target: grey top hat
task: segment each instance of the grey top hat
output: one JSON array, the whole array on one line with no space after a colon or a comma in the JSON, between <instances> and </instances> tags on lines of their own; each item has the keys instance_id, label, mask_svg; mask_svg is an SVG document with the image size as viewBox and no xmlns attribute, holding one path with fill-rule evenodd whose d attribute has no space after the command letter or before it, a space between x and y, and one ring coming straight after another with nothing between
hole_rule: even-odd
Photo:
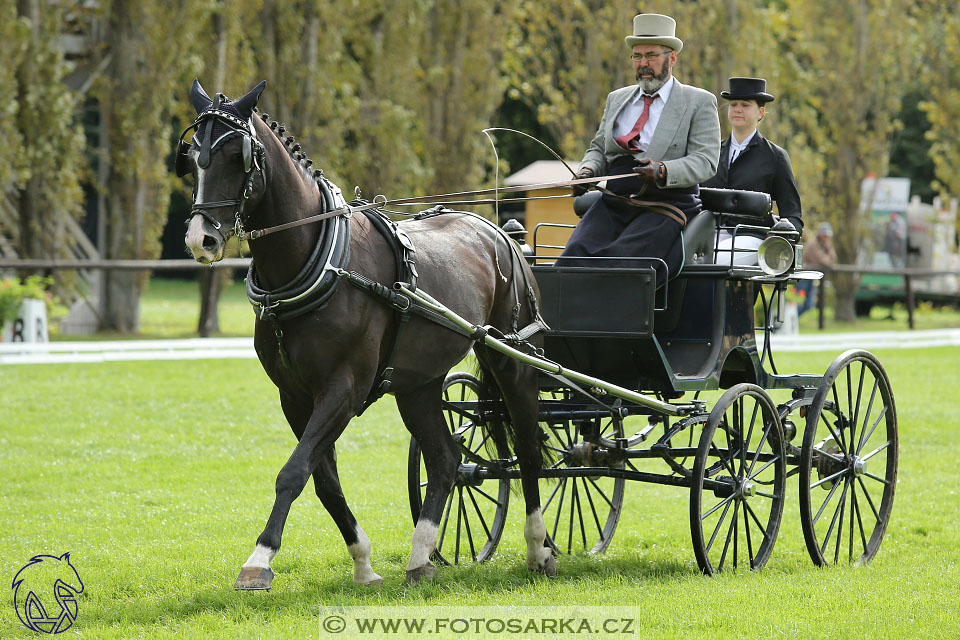
<instances>
[{"instance_id":1,"label":"grey top hat","mask_svg":"<svg viewBox=\"0 0 960 640\"><path fill-rule=\"evenodd\" d=\"M823 235L827 237L833 237L833 230L832 225L828 222L824 222L819 225L817 232L818 235Z\"/></svg>"},{"instance_id":2,"label":"grey top hat","mask_svg":"<svg viewBox=\"0 0 960 640\"><path fill-rule=\"evenodd\" d=\"M667 46L677 52L681 51L683 43L679 38L675 37L676 22L672 17L660 14L647 13L636 15L633 22L633 35L625 37L626 46L631 47L640 44L650 44Z\"/></svg>"},{"instance_id":3,"label":"grey top hat","mask_svg":"<svg viewBox=\"0 0 960 640\"><path fill-rule=\"evenodd\" d=\"M728 78L729 84L729 91L721 91L721 97L728 100L756 100L760 102L771 102L776 99L773 95L766 93L766 80L761 78L735 77Z\"/></svg>"}]
</instances>

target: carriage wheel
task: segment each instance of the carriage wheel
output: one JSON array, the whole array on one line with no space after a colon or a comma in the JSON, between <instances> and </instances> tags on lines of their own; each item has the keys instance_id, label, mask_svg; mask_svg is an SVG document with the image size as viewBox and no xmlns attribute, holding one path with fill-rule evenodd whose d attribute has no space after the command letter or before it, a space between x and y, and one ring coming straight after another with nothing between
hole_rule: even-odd
<instances>
[{"instance_id":1,"label":"carriage wheel","mask_svg":"<svg viewBox=\"0 0 960 640\"><path fill-rule=\"evenodd\" d=\"M491 442L487 426L477 414L479 380L468 373L457 372L446 376L442 390L444 419L452 435L459 441L462 451L460 467L455 484L448 498L441 517L437 545L432 558L442 565L458 564L469 559L480 563L492 557L504 528L510 493L509 480L477 480L477 461L489 461L486 451L489 443L499 453L498 458L507 458L507 451ZM415 439L411 438L408 460L408 489L411 511L414 523L418 520L426 491L427 475L420 448Z\"/></svg>"},{"instance_id":2,"label":"carriage wheel","mask_svg":"<svg viewBox=\"0 0 960 640\"><path fill-rule=\"evenodd\" d=\"M548 535L548 544L558 551L570 554L582 552L601 553L609 546L617 526L622 508L625 479L597 475L593 476L585 474L548 480L547 496L541 508ZM544 426L548 436L545 447L554 455L555 461L547 466L548 469L557 469L602 466L620 469L624 468L623 463L606 464L599 460L594 444L584 441L578 425L569 421ZM623 424L620 418L607 418L600 428L596 442L610 448L616 438L623 438Z\"/></svg>"},{"instance_id":3,"label":"carriage wheel","mask_svg":"<svg viewBox=\"0 0 960 640\"><path fill-rule=\"evenodd\" d=\"M786 465L781 423L773 402L762 388L749 384L737 384L725 393L711 412L702 433L694 463L691 490L690 512L693 546L699 567L707 576L725 570L747 567L754 570L762 568L771 556L779 528L784 504Z\"/></svg>"},{"instance_id":4,"label":"carriage wheel","mask_svg":"<svg viewBox=\"0 0 960 640\"><path fill-rule=\"evenodd\" d=\"M820 566L839 563L842 559L857 565L866 564L876 555L889 522L895 490L898 462L898 432L896 411L888 377L876 357L866 351L852 350L840 355L828 369L808 410L800 461L800 503L803 531L808 551L814 563Z\"/></svg>"}]
</instances>

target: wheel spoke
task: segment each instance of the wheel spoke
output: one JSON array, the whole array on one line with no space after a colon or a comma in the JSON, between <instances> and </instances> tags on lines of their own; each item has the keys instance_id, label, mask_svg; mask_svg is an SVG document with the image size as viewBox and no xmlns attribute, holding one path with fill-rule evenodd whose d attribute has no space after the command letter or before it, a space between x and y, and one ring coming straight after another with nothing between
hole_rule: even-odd
<instances>
[{"instance_id":1,"label":"wheel spoke","mask_svg":"<svg viewBox=\"0 0 960 640\"><path fill-rule=\"evenodd\" d=\"M863 476L870 478L885 485L889 485L889 481L885 479L879 477L873 474L868 472L863 472Z\"/></svg>"},{"instance_id":2,"label":"wheel spoke","mask_svg":"<svg viewBox=\"0 0 960 640\"><path fill-rule=\"evenodd\" d=\"M829 476L823 478L810 486L811 489L815 488L821 485L831 481L836 478L845 474L850 470L847 469L843 469Z\"/></svg>"},{"instance_id":3,"label":"wheel spoke","mask_svg":"<svg viewBox=\"0 0 960 640\"><path fill-rule=\"evenodd\" d=\"M462 488L458 487L458 498L457 521L454 557L454 563L459 565L459 553L461 545L461 537L462 519L461 515L462 509Z\"/></svg>"},{"instance_id":4,"label":"wheel spoke","mask_svg":"<svg viewBox=\"0 0 960 640\"><path fill-rule=\"evenodd\" d=\"M705 513L701 515L700 520L704 520L715 512L721 507L731 502L735 497L732 493L731 495L721 500L718 504L711 508Z\"/></svg>"},{"instance_id":5,"label":"wheel spoke","mask_svg":"<svg viewBox=\"0 0 960 640\"><path fill-rule=\"evenodd\" d=\"M875 506L870 496L870 494L863 482L861 478L857 478L858 483L859 483L864 494L870 507L877 522L880 522L880 517L878 511Z\"/></svg>"},{"instance_id":6,"label":"wheel spoke","mask_svg":"<svg viewBox=\"0 0 960 640\"><path fill-rule=\"evenodd\" d=\"M708 554L719 532L725 518L729 510L730 504L732 504L732 501L726 503L726 505L723 511L720 516L713 532L709 541L705 547L705 549Z\"/></svg>"},{"instance_id":7,"label":"wheel spoke","mask_svg":"<svg viewBox=\"0 0 960 640\"><path fill-rule=\"evenodd\" d=\"M867 551L867 542L866 538L861 514L859 506L859 503L856 499L855 491L853 492L854 498L854 505L858 523L860 535L864 550L865 554Z\"/></svg>"},{"instance_id":8,"label":"wheel spoke","mask_svg":"<svg viewBox=\"0 0 960 640\"><path fill-rule=\"evenodd\" d=\"M820 550L821 555L824 553L829 542L833 529L836 524L838 516L841 512L842 508L845 503L846 495L848 486L846 482L844 484L844 489L841 494L840 504L835 512L824 538L824 542Z\"/></svg>"},{"instance_id":9,"label":"wheel spoke","mask_svg":"<svg viewBox=\"0 0 960 640\"><path fill-rule=\"evenodd\" d=\"M602 489L592 477L585 478L594 486L596 490L612 509L616 508L611 500L607 496Z\"/></svg>"},{"instance_id":10,"label":"wheel spoke","mask_svg":"<svg viewBox=\"0 0 960 640\"><path fill-rule=\"evenodd\" d=\"M888 441L876 449L860 459L865 462L866 461L873 457L873 456L889 447L892 443Z\"/></svg>"},{"instance_id":11,"label":"wheel spoke","mask_svg":"<svg viewBox=\"0 0 960 640\"><path fill-rule=\"evenodd\" d=\"M771 494L757 491L754 496L760 496L773 500L778 500L782 497L780 496L775 494Z\"/></svg>"},{"instance_id":12,"label":"wheel spoke","mask_svg":"<svg viewBox=\"0 0 960 640\"><path fill-rule=\"evenodd\" d=\"M845 459L847 455L847 449L845 444L841 437L842 433L838 435L823 412L821 412L820 416L834 440L835 443L840 447L840 451L843 455L843 459ZM837 417L842 419L841 414Z\"/></svg>"},{"instance_id":13,"label":"wheel spoke","mask_svg":"<svg viewBox=\"0 0 960 640\"><path fill-rule=\"evenodd\" d=\"M839 487L839 483L835 483L831 488L825 500L818 511L817 514L813 517L812 522L815 525L819 518L823 513L827 505L835 493L838 487Z\"/></svg>"},{"instance_id":14,"label":"wheel spoke","mask_svg":"<svg viewBox=\"0 0 960 640\"><path fill-rule=\"evenodd\" d=\"M760 522L758 518L753 510L746 501L744 503L745 512L749 514L756 524L762 534L764 539L768 537L766 529Z\"/></svg>"},{"instance_id":15,"label":"wheel spoke","mask_svg":"<svg viewBox=\"0 0 960 640\"><path fill-rule=\"evenodd\" d=\"M837 412L837 417L841 420L840 436L837 441L846 456L848 449L846 441L843 437L843 414L837 392L836 381L831 387L833 399ZM834 434L835 438L836 434Z\"/></svg>"},{"instance_id":16,"label":"wheel spoke","mask_svg":"<svg viewBox=\"0 0 960 640\"><path fill-rule=\"evenodd\" d=\"M777 456L772 459L763 465L760 469L753 473L751 468L751 474L745 479L751 480L758 476L769 467L774 464L780 460L780 456Z\"/></svg>"},{"instance_id":17,"label":"wheel spoke","mask_svg":"<svg viewBox=\"0 0 960 640\"><path fill-rule=\"evenodd\" d=\"M728 464L729 460L724 458L722 454L713 442L711 442L711 448L716 454L720 462L733 477L737 475L732 466ZM728 446L728 454L731 452Z\"/></svg>"},{"instance_id":18,"label":"wheel spoke","mask_svg":"<svg viewBox=\"0 0 960 640\"><path fill-rule=\"evenodd\" d=\"M566 486L567 478L563 478L561 482L561 487L557 511L556 517L553 530L551 536L552 540L557 540L556 534L563 508L563 502L566 491Z\"/></svg>"},{"instance_id":19,"label":"wheel spoke","mask_svg":"<svg viewBox=\"0 0 960 640\"><path fill-rule=\"evenodd\" d=\"M548 509L557 492L561 490L565 484L566 478L560 478L550 495L541 508L541 512L545 513ZM562 500L562 494L561 496L561 502Z\"/></svg>"},{"instance_id":20,"label":"wheel spoke","mask_svg":"<svg viewBox=\"0 0 960 640\"><path fill-rule=\"evenodd\" d=\"M586 494L590 509L600 537L602 539L605 537L594 502L593 502L591 493L586 483L589 478L585 478L583 481L584 485L584 493Z\"/></svg>"},{"instance_id":21,"label":"wheel spoke","mask_svg":"<svg viewBox=\"0 0 960 640\"><path fill-rule=\"evenodd\" d=\"M856 405L853 409L853 418L851 424L851 447L855 452L859 447L853 447L853 443L857 441L856 434L856 428L859 418L860 404L862 397L863 389L863 385L866 369L866 364L861 362L861 368L858 385L856 401Z\"/></svg>"},{"instance_id":22,"label":"wheel spoke","mask_svg":"<svg viewBox=\"0 0 960 640\"><path fill-rule=\"evenodd\" d=\"M753 569L753 558L754 558L752 541L751 539L748 515L746 507L747 502L744 502L743 518L748 552L748 557L751 569Z\"/></svg>"},{"instance_id":23,"label":"wheel spoke","mask_svg":"<svg viewBox=\"0 0 960 640\"><path fill-rule=\"evenodd\" d=\"M840 505L840 510L839 525L837 529L837 536L835 550L834 564L839 563L839 556L842 538L843 536L843 526L846 504L846 499L845 499L847 490L850 484L849 477L845 481L845 486Z\"/></svg>"},{"instance_id":24,"label":"wheel spoke","mask_svg":"<svg viewBox=\"0 0 960 640\"><path fill-rule=\"evenodd\" d=\"M722 571L722 569L733 533L735 532L739 507L739 501L735 501L732 522L730 527L729 527L723 550L721 556L717 569L718 571Z\"/></svg>"},{"instance_id":25,"label":"wheel spoke","mask_svg":"<svg viewBox=\"0 0 960 640\"><path fill-rule=\"evenodd\" d=\"M488 540L492 538L489 527L487 525L484 517L470 487L467 487L467 494L469 497L476 513L480 521Z\"/></svg>"},{"instance_id":26,"label":"wheel spoke","mask_svg":"<svg viewBox=\"0 0 960 640\"><path fill-rule=\"evenodd\" d=\"M478 493L486 498L498 507L502 507L503 503L499 500L493 497L480 488L478 487L470 487L474 492Z\"/></svg>"},{"instance_id":27,"label":"wheel spoke","mask_svg":"<svg viewBox=\"0 0 960 640\"><path fill-rule=\"evenodd\" d=\"M447 503L444 509L444 515L443 522L437 546L437 550L439 553L442 549L449 519L453 498L454 491L451 491L448 496Z\"/></svg>"},{"instance_id":28,"label":"wheel spoke","mask_svg":"<svg viewBox=\"0 0 960 640\"><path fill-rule=\"evenodd\" d=\"M863 423L861 429L861 433L857 448L857 453L859 456L859 451L861 450L865 443L866 426L872 411L874 401L880 382L879 378L875 378L875 379L867 409L863 417Z\"/></svg>"},{"instance_id":29,"label":"wheel spoke","mask_svg":"<svg viewBox=\"0 0 960 640\"><path fill-rule=\"evenodd\" d=\"M756 421L757 414L760 408L760 402L755 402L749 428L746 437L742 440L740 450L740 467L738 476L749 475L749 472L744 473L746 466L746 451L749 445ZM757 457L761 449L766 438L766 433L758 446ZM751 470L757 460L756 456L751 463ZM741 429L741 434L743 433Z\"/></svg>"},{"instance_id":30,"label":"wheel spoke","mask_svg":"<svg viewBox=\"0 0 960 640\"><path fill-rule=\"evenodd\" d=\"M870 431L866 436L863 441L863 446L865 446L866 442L869 441L880 422L884 417L887 411L887 407L885 405L877 419L871 427Z\"/></svg>"},{"instance_id":31,"label":"wheel spoke","mask_svg":"<svg viewBox=\"0 0 960 640\"><path fill-rule=\"evenodd\" d=\"M473 561L476 561L477 557L471 529L469 522L469 518L467 513L466 504L463 498L463 494L461 490L460 495L460 507L463 517L464 527L471 553L471 557Z\"/></svg>"}]
</instances>

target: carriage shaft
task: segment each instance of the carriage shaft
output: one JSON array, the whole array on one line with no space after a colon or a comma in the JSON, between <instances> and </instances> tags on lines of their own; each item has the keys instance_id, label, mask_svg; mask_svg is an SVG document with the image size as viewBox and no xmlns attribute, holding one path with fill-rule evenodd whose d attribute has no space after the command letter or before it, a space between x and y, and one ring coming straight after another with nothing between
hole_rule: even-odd
<instances>
[{"instance_id":1,"label":"carriage shaft","mask_svg":"<svg viewBox=\"0 0 960 640\"><path fill-rule=\"evenodd\" d=\"M490 335L487 328L472 324L452 311L420 289L413 290L404 283L397 283L396 286L418 304L440 315L457 326L464 335L475 340L481 340L483 344L521 363L547 373L555 375L574 382L604 391L608 394L655 410L661 413L673 416L687 415L696 411L700 407L695 404L674 405L573 370L566 369L556 362L523 352L510 346Z\"/></svg>"}]
</instances>

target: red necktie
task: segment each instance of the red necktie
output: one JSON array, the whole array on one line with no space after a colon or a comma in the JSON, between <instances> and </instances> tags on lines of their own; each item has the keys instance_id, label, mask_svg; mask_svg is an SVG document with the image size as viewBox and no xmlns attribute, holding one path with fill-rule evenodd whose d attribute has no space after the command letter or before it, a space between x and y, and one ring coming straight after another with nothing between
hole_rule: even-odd
<instances>
[{"instance_id":1,"label":"red necktie","mask_svg":"<svg viewBox=\"0 0 960 640\"><path fill-rule=\"evenodd\" d=\"M619 145L628 150L639 150L639 135L649 118L650 107L656 96L651 96L643 95L644 107L642 112L636 123L630 132L622 136L616 137L615 139Z\"/></svg>"}]
</instances>

